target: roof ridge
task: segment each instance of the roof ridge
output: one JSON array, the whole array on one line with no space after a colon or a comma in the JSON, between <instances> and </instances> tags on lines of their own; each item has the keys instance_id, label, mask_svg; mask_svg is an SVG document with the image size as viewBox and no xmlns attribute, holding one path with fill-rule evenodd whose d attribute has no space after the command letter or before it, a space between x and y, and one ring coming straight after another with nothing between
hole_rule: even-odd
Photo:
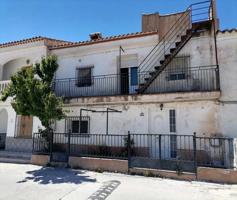
<instances>
[{"instance_id":1,"label":"roof ridge","mask_svg":"<svg viewBox=\"0 0 237 200\"><path fill-rule=\"evenodd\" d=\"M34 42L45 40L56 41L54 42L69 43L73 43L69 41L67 41L56 39L51 38L42 36L37 36L33 37L24 39L18 40L2 43L0 44L0 48L8 47L13 46L29 43Z\"/></svg>"},{"instance_id":2,"label":"roof ridge","mask_svg":"<svg viewBox=\"0 0 237 200\"><path fill-rule=\"evenodd\" d=\"M60 44L50 47L50 49L62 48L78 46L83 45L85 45L97 43L109 41L113 40L124 39L133 38L131 37L145 36L155 34L157 34L157 31L151 31L147 32L136 32L124 34L114 35L105 37L95 40L89 40L73 42L70 43Z\"/></svg>"},{"instance_id":3,"label":"roof ridge","mask_svg":"<svg viewBox=\"0 0 237 200\"><path fill-rule=\"evenodd\" d=\"M227 33L237 32L237 28L232 28L230 29L218 30L217 33L224 33L229 32Z\"/></svg>"}]
</instances>

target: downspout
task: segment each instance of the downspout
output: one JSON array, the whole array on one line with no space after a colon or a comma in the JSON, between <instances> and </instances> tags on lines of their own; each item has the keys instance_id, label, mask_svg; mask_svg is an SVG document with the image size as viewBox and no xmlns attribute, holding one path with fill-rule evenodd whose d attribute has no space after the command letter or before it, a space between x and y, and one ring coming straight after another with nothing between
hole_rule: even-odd
<instances>
[{"instance_id":1,"label":"downspout","mask_svg":"<svg viewBox=\"0 0 237 200\"><path fill-rule=\"evenodd\" d=\"M217 45L217 38L216 23L216 4L215 0L211 0L211 5L212 19L213 27L214 41L215 55L216 67L217 65L216 74L216 79L217 89L220 90L220 76L219 65L218 54L217 50L218 52Z\"/></svg>"}]
</instances>

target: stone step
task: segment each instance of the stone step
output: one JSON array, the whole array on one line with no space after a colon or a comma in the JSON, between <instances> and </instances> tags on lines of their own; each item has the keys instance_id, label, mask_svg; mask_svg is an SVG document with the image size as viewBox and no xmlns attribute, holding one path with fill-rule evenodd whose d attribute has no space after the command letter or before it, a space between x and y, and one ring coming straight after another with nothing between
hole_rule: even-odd
<instances>
[{"instance_id":1,"label":"stone step","mask_svg":"<svg viewBox=\"0 0 237 200\"><path fill-rule=\"evenodd\" d=\"M29 152L20 152L4 151L0 151L0 162L11 163L26 164L30 164L31 162L31 153Z\"/></svg>"},{"instance_id":2,"label":"stone step","mask_svg":"<svg viewBox=\"0 0 237 200\"><path fill-rule=\"evenodd\" d=\"M65 168L69 167L67 162L59 162L51 161L50 164L52 167Z\"/></svg>"},{"instance_id":3,"label":"stone step","mask_svg":"<svg viewBox=\"0 0 237 200\"><path fill-rule=\"evenodd\" d=\"M52 157L52 161L59 162L67 162L68 158L67 154L65 153L57 152L53 152Z\"/></svg>"},{"instance_id":4,"label":"stone step","mask_svg":"<svg viewBox=\"0 0 237 200\"><path fill-rule=\"evenodd\" d=\"M31 158L31 153L29 152L20 152L4 151L0 151L0 158L4 158L19 159L30 160Z\"/></svg>"}]
</instances>

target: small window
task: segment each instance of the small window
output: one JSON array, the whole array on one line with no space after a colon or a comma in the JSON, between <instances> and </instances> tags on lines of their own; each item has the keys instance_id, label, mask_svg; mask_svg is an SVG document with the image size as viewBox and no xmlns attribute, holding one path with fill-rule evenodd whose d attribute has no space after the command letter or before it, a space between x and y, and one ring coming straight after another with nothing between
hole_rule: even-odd
<instances>
[{"instance_id":1,"label":"small window","mask_svg":"<svg viewBox=\"0 0 237 200\"><path fill-rule=\"evenodd\" d=\"M89 117L84 117L83 115L81 123L80 121L80 117L78 116L71 116L73 117L68 117L65 122L65 129L68 133L69 132L71 131L72 133L83 134L88 134L89 132Z\"/></svg>"},{"instance_id":2,"label":"small window","mask_svg":"<svg viewBox=\"0 0 237 200\"><path fill-rule=\"evenodd\" d=\"M80 122L79 120L74 120L70 123L72 123L71 127L72 133L76 133L85 134L89 133L88 129L89 130L88 126L89 124L87 120L84 120ZM80 133L79 131L80 129Z\"/></svg>"},{"instance_id":3,"label":"small window","mask_svg":"<svg viewBox=\"0 0 237 200\"><path fill-rule=\"evenodd\" d=\"M175 74L170 74L169 77L169 81L182 80L186 79L186 74L184 73L173 73Z\"/></svg>"},{"instance_id":4,"label":"small window","mask_svg":"<svg viewBox=\"0 0 237 200\"><path fill-rule=\"evenodd\" d=\"M176 115L175 110L170 110L169 113L169 120L170 128L170 132L176 132Z\"/></svg>"},{"instance_id":5,"label":"small window","mask_svg":"<svg viewBox=\"0 0 237 200\"><path fill-rule=\"evenodd\" d=\"M178 56L180 57L175 57L167 67L167 71L168 75L167 77L168 81L171 81L184 80L188 78L189 71L190 65L190 56Z\"/></svg>"},{"instance_id":6,"label":"small window","mask_svg":"<svg viewBox=\"0 0 237 200\"><path fill-rule=\"evenodd\" d=\"M174 133L176 132L176 114L175 110L169 110L169 117L170 131L172 134L170 136L170 157L172 158L176 158L177 154L177 137Z\"/></svg>"},{"instance_id":7,"label":"small window","mask_svg":"<svg viewBox=\"0 0 237 200\"><path fill-rule=\"evenodd\" d=\"M84 87L91 86L92 84L92 68L90 67L86 68L78 68L77 71L77 86L80 87Z\"/></svg>"},{"instance_id":8,"label":"small window","mask_svg":"<svg viewBox=\"0 0 237 200\"><path fill-rule=\"evenodd\" d=\"M88 130L88 121L84 120L85 121L81 121L80 124L80 132L81 134L85 134L89 133Z\"/></svg>"},{"instance_id":9,"label":"small window","mask_svg":"<svg viewBox=\"0 0 237 200\"><path fill-rule=\"evenodd\" d=\"M72 130L71 128L72 132L73 133L79 133L79 120L73 120L72 123L72 128L71 126Z\"/></svg>"}]
</instances>

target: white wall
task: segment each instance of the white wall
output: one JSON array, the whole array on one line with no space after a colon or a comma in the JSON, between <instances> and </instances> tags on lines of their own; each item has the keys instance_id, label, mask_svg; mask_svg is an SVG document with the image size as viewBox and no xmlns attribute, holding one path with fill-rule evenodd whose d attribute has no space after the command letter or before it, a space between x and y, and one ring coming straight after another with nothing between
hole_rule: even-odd
<instances>
[{"instance_id":1,"label":"white wall","mask_svg":"<svg viewBox=\"0 0 237 200\"><path fill-rule=\"evenodd\" d=\"M221 90L220 107L220 111L221 119L220 117L221 131L228 135L233 137L237 137L237 119L236 115L237 111L237 32L234 31L230 33L226 32L227 33L219 33L217 38L219 63L220 67L220 82Z\"/></svg>"},{"instance_id":2,"label":"white wall","mask_svg":"<svg viewBox=\"0 0 237 200\"><path fill-rule=\"evenodd\" d=\"M0 110L0 120L1 118L0 123L0 133L7 133L7 129L8 119L8 114L5 108L1 109Z\"/></svg>"},{"instance_id":3,"label":"white wall","mask_svg":"<svg viewBox=\"0 0 237 200\"><path fill-rule=\"evenodd\" d=\"M168 81L168 75L167 71L172 70L167 67L166 70L161 73L152 83L146 91L146 93L163 92L169 92L181 90L190 91L199 90L203 90L218 89L215 87L216 83L216 76L214 68L209 66L216 65L215 59L214 44L213 34L212 36L208 31L199 37L192 37L190 41L184 46L178 54L177 57L182 56L190 56L190 62L188 77L184 80ZM144 82L144 80L141 81ZM159 65L161 64L156 64Z\"/></svg>"},{"instance_id":4,"label":"white wall","mask_svg":"<svg viewBox=\"0 0 237 200\"><path fill-rule=\"evenodd\" d=\"M4 70L7 75L11 72L15 72L17 68L22 66L26 66L26 62L27 58L30 62L30 64L32 64L41 60L41 58L47 55L47 48L44 44L43 42L34 42L36 43L31 43L23 45L19 45L11 47L1 48L0 51L0 78L4 78L3 76ZM3 69L5 64L7 64L6 68L7 67L14 69L12 70L7 68ZM9 78L8 75L7 78Z\"/></svg>"},{"instance_id":5,"label":"white wall","mask_svg":"<svg viewBox=\"0 0 237 200\"><path fill-rule=\"evenodd\" d=\"M107 107L122 111L122 113L109 113L109 134L125 134L129 131L132 133L153 133L168 134L170 133L169 126L169 109L176 109L177 129L177 134L192 134L196 131L198 135L213 135L219 133L219 125L218 121L219 105L214 101L197 101L195 102L164 103L163 111L160 108L160 103L155 103L123 104L96 106L84 106L68 107L65 109L69 110L68 116L80 116L80 108L88 108L98 110L106 110ZM83 116L90 116L90 133L99 134L106 134L106 113L99 113L83 112ZM57 132L64 132L64 120L57 123Z\"/></svg>"},{"instance_id":6,"label":"white wall","mask_svg":"<svg viewBox=\"0 0 237 200\"><path fill-rule=\"evenodd\" d=\"M69 87L71 96L82 96L83 93L86 96L94 95L94 96L98 94L103 95L113 94L115 95L119 93L118 85L121 78L115 75L119 73L119 50L120 44L125 51L122 55L122 68L125 63L127 68L130 62L125 62L126 58L128 58L132 56L137 59L135 62L131 62L131 67L136 67L146 56L155 45L157 43L158 37L157 35L153 35L149 36L130 39L112 41L110 42L96 44L92 45L75 47L71 48L51 50L51 54L56 54L58 57L59 68L56 74L55 79L66 79L70 78L75 79L70 81L66 80L62 80L58 83L57 81L56 90L60 95L64 96L68 95ZM76 76L76 68L84 67L87 66L94 66L92 69L92 76L105 75L114 75L106 79L103 77L99 78L95 78L93 83L91 87L79 87L75 86L76 82L75 80ZM136 63L136 66L133 65Z\"/></svg>"},{"instance_id":7,"label":"white wall","mask_svg":"<svg viewBox=\"0 0 237 200\"><path fill-rule=\"evenodd\" d=\"M47 55L47 48L44 43L45 42L39 41L41 42L37 42L20 45L3 48L0 48L0 82L3 74L3 79L9 78L9 75L17 71L18 68L22 66L26 66L26 60L29 59L31 65L32 64L41 60L41 58ZM6 109L8 115L7 130L7 136L12 137L15 135L16 119L16 114L10 103L12 99L8 99L5 103L0 101L0 110L2 109ZM39 121L35 118L34 117L33 127L33 131L36 131L41 125ZM4 120L0 115L0 121Z\"/></svg>"}]
</instances>

